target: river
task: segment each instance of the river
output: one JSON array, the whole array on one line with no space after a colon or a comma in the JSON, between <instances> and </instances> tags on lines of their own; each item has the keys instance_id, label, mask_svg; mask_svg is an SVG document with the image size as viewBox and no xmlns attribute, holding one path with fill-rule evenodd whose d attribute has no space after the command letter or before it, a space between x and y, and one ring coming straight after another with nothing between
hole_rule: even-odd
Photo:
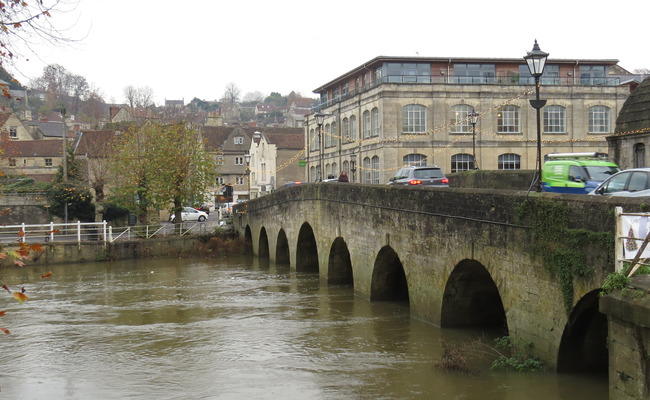
<instances>
[{"instance_id":1,"label":"river","mask_svg":"<svg viewBox=\"0 0 650 400\"><path fill-rule=\"evenodd\" d=\"M409 317L408 305L385 302L370 302L354 296L351 287L322 285L315 274L297 274L286 267L260 264L257 258L233 258L225 259L157 259L2 269L2 281L14 290L23 286L30 299L20 305L6 292L1 306L8 313L0 319L0 325L13 333L2 336L2 367L0 371L0 399L220 399L317 399L321 400L338 399L446 399L605 400L608 396L607 377L539 373L489 372L490 360L470 357L472 373L445 373L434 366L442 355L442 341L457 347L486 335L480 331L441 329ZM51 270L52 276L42 280L41 276Z\"/></svg>"}]
</instances>

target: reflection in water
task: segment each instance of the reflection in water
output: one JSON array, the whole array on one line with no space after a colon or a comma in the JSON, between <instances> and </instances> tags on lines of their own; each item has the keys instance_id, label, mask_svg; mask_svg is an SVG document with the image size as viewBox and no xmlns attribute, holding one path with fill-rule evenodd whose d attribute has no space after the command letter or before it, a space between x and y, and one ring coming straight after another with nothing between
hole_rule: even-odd
<instances>
[{"instance_id":1,"label":"reflection in water","mask_svg":"<svg viewBox=\"0 0 650 400\"><path fill-rule=\"evenodd\" d=\"M547 373L537 374L494 373L487 371L488 361L476 360L474 366L482 371L475 375L442 373L432 367L442 351L439 339L458 344L475 339L481 332L466 330L443 330L410 318L407 304L368 301L354 297L351 286L329 286L319 283L317 275L291 272L288 267L261 263L256 259L240 258L225 260L149 260L48 267L54 274L50 281L40 282L41 268L6 269L2 278L9 286L25 285L31 299L21 305L5 301L7 313L2 322L13 334L4 337L2 351L4 361L0 376L1 398L48 399L449 399L572 399L607 399L607 379Z\"/></svg>"}]
</instances>

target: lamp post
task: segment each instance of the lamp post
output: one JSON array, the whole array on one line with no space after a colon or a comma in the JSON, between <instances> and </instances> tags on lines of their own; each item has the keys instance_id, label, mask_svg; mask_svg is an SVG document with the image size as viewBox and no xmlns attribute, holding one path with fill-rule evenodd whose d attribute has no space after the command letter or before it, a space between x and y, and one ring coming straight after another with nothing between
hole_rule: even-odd
<instances>
[{"instance_id":1,"label":"lamp post","mask_svg":"<svg viewBox=\"0 0 650 400\"><path fill-rule=\"evenodd\" d=\"M250 175L251 171L250 167L251 155L250 153L247 153L243 156L245 157L246 167L246 171L248 183L248 199L251 200L251 188Z\"/></svg>"},{"instance_id":2,"label":"lamp post","mask_svg":"<svg viewBox=\"0 0 650 400\"><path fill-rule=\"evenodd\" d=\"M353 149L352 152L350 156L351 159L350 164L350 170L352 174L352 182L355 182L356 162L356 157L357 157Z\"/></svg>"},{"instance_id":3,"label":"lamp post","mask_svg":"<svg viewBox=\"0 0 650 400\"><path fill-rule=\"evenodd\" d=\"M524 58L527 63L529 70L535 81L535 87L536 93L535 100L530 100L531 106L536 109L537 129L537 157L536 161L537 177L535 185L538 192L542 192L542 170L541 147L541 109L546 104L546 100L540 100L539 89L540 91L540 78L543 74L547 58L549 54L541 51L536 39L533 48Z\"/></svg>"},{"instance_id":4,"label":"lamp post","mask_svg":"<svg viewBox=\"0 0 650 400\"><path fill-rule=\"evenodd\" d=\"M66 108L61 108L62 128L62 152L63 150L62 159L62 175L64 183L67 184L68 179L67 162L67 142L66 144L67 134L66 126L65 122ZM64 205L64 223L68 224L68 200L66 197Z\"/></svg>"},{"instance_id":5,"label":"lamp post","mask_svg":"<svg viewBox=\"0 0 650 400\"><path fill-rule=\"evenodd\" d=\"M474 170L478 170L478 164L476 158L476 145L475 147L476 141L475 142L476 134L476 124L478 120L479 115L480 114L475 111L475 109L471 109L473 110L468 114L469 120L472 125L472 146L473 164L473 168Z\"/></svg>"},{"instance_id":6,"label":"lamp post","mask_svg":"<svg viewBox=\"0 0 650 400\"><path fill-rule=\"evenodd\" d=\"M323 165L322 166L323 161L323 157L322 134L322 128L324 121L326 115L319 112L315 114L315 117L318 129L318 139L319 161L318 167L319 169L317 179L317 181L322 181Z\"/></svg>"}]
</instances>

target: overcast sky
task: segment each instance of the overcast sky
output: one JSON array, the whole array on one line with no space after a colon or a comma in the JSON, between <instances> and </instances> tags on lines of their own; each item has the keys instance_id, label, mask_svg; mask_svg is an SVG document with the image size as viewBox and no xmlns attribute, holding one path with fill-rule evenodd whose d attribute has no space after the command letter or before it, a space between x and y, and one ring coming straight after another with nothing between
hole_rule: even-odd
<instances>
[{"instance_id":1,"label":"overcast sky","mask_svg":"<svg viewBox=\"0 0 650 400\"><path fill-rule=\"evenodd\" d=\"M36 47L39 55L25 53L17 63L19 73L15 75L22 83L39 76L47 64L60 64L71 73L83 76L102 92L106 102L124 102L123 90L127 85L152 87L157 105L167 99L184 99L187 104L195 97L205 100L221 99L228 83L233 82L240 88L242 96L249 92L258 91L266 95L276 91L287 96L292 90L314 98L312 90L377 56L473 57L512 58L523 57L537 39L542 50L550 53L550 58L618 59L624 69L650 68L650 55L646 20L650 12L650 0L624 0L602 4L563 0L529 1L437 1L429 0L393 1L335 0L316 2L301 0L198 0L183 2L176 0L79 0L76 9L63 15L54 14L51 22L80 42L70 47L60 48Z\"/></svg>"}]
</instances>

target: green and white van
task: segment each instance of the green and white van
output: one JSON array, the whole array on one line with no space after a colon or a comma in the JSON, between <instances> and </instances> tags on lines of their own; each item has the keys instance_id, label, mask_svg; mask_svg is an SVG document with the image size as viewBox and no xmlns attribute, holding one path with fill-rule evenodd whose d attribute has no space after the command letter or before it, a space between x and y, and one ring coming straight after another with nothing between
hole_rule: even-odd
<instances>
[{"instance_id":1,"label":"green and white van","mask_svg":"<svg viewBox=\"0 0 650 400\"><path fill-rule=\"evenodd\" d=\"M586 194L593 190L603 181L621 169L618 166L607 159L607 153L588 152L586 153L551 153L546 156L542 172L542 186L544 191L549 192L563 193Z\"/></svg>"}]
</instances>

